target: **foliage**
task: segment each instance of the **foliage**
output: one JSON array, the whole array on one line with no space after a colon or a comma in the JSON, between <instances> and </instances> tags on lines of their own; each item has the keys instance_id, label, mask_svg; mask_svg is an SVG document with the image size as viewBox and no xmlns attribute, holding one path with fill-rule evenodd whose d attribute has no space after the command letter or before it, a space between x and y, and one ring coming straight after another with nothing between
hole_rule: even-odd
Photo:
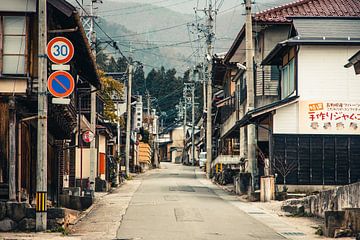
<instances>
[{"instance_id":1,"label":"foliage","mask_svg":"<svg viewBox=\"0 0 360 240\"><path fill-rule=\"evenodd\" d=\"M145 128L142 128L140 129L141 141L145 143L149 143L149 131L144 129Z\"/></svg>"},{"instance_id":2,"label":"foliage","mask_svg":"<svg viewBox=\"0 0 360 240\"><path fill-rule=\"evenodd\" d=\"M145 78L145 73L142 67L136 65L134 72L132 86L132 95L142 95L144 100L145 106L147 104L145 96L148 91L152 99L151 103L151 107L156 109L158 114L163 116L161 116L164 121L164 125L168 125L173 124L178 113L175 106L179 101L183 94L183 83L191 81L190 70L186 71L182 77L177 76L177 69L166 69L162 67L158 69L153 68ZM116 59L108 56L100 50L97 55L97 63L100 69L106 72L126 72L127 66L126 58L120 58ZM197 83L195 91L196 102L202 102L202 85ZM195 110L197 119L202 113L202 104L197 105ZM107 113L111 115L111 106L109 105ZM124 77L120 80L126 81L127 77L124 73ZM188 116L190 117L190 107Z\"/></svg>"},{"instance_id":3,"label":"foliage","mask_svg":"<svg viewBox=\"0 0 360 240\"><path fill-rule=\"evenodd\" d=\"M121 120L120 119L116 114L116 107L114 101L116 99L121 99L123 94L124 90L123 84L118 81L117 81L111 77L105 75L104 71L99 70L98 73L100 77L101 83L103 87L100 93L102 98L104 99L105 106L104 110L104 114L106 119L112 122L116 122Z\"/></svg>"}]
</instances>

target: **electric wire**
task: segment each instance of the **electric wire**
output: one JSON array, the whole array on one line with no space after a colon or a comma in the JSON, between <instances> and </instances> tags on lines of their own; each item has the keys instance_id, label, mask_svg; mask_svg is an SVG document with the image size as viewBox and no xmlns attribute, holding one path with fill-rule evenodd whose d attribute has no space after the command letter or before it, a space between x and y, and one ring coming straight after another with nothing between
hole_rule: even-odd
<instances>
[{"instance_id":1,"label":"electric wire","mask_svg":"<svg viewBox=\"0 0 360 240\"><path fill-rule=\"evenodd\" d=\"M151 11L163 8L164 8L180 5L194 0L185 0L187 1L178 2L180 3L171 4L164 6L159 6L147 9L145 9L138 11L134 11L125 13L115 14L103 15L102 17L119 16L121 16L135 14Z\"/></svg>"}]
</instances>

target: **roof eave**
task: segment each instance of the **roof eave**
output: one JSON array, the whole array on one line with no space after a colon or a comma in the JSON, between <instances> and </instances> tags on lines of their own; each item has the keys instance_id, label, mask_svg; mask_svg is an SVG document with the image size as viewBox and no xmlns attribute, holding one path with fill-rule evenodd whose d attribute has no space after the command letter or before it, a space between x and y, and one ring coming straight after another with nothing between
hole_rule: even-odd
<instances>
[{"instance_id":1,"label":"roof eave","mask_svg":"<svg viewBox=\"0 0 360 240\"><path fill-rule=\"evenodd\" d=\"M279 61L278 57L291 46L302 45L353 45L357 46L358 44L360 47L360 39L350 39L350 40L346 38L342 39L317 39L315 38L307 39L295 37L296 38L289 39L285 41L278 43L263 60L260 65L279 65Z\"/></svg>"},{"instance_id":2,"label":"roof eave","mask_svg":"<svg viewBox=\"0 0 360 240\"><path fill-rule=\"evenodd\" d=\"M348 59L348 62L344 67L348 68L352 66L360 61L360 51L357 52L357 53L352 56L352 57Z\"/></svg>"},{"instance_id":3,"label":"roof eave","mask_svg":"<svg viewBox=\"0 0 360 240\"><path fill-rule=\"evenodd\" d=\"M235 40L226 54L224 58L224 63L229 63L230 59L232 58L240 44L245 35L245 23L242 28L238 34Z\"/></svg>"}]
</instances>

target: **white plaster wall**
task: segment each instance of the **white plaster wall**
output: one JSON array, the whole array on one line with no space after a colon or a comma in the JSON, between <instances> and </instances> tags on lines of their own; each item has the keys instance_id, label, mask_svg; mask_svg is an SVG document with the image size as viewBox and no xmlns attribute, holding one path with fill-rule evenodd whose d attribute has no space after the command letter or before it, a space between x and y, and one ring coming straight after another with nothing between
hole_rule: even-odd
<instances>
[{"instance_id":1,"label":"white plaster wall","mask_svg":"<svg viewBox=\"0 0 360 240\"><path fill-rule=\"evenodd\" d=\"M0 11L9 12L35 12L36 10L36 0L10 0L12 1L1 0L0 7Z\"/></svg>"},{"instance_id":2,"label":"white plaster wall","mask_svg":"<svg viewBox=\"0 0 360 240\"><path fill-rule=\"evenodd\" d=\"M27 85L27 80L25 79L18 79L14 80L4 79L0 79L0 93L26 93ZM0 4L1 6L1 2Z\"/></svg>"},{"instance_id":3,"label":"white plaster wall","mask_svg":"<svg viewBox=\"0 0 360 240\"><path fill-rule=\"evenodd\" d=\"M290 133L294 134L298 133L299 122L299 118L298 103L294 103L287 106L277 109L275 114L273 117L273 133L276 134L290 134Z\"/></svg>"},{"instance_id":4,"label":"white plaster wall","mask_svg":"<svg viewBox=\"0 0 360 240\"><path fill-rule=\"evenodd\" d=\"M352 68L343 68L348 59L360 49L360 46L301 46L298 56L298 93L300 101L309 100L325 100L360 101L360 78L356 76ZM307 133L299 131L299 103L295 103L276 110L274 117L274 134L298 134Z\"/></svg>"},{"instance_id":5,"label":"white plaster wall","mask_svg":"<svg viewBox=\"0 0 360 240\"><path fill-rule=\"evenodd\" d=\"M83 148L82 153L82 178L85 179L89 177L90 177L90 149L88 148ZM81 151L78 147L76 150L76 178L80 178L81 168L80 170L81 162Z\"/></svg>"},{"instance_id":6,"label":"white plaster wall","mask_svg":"<svg viewBox=\"0 0 360 240\"><path fill-rule=\"evenodd\" d=\"M99 152L102 153L106 153L106 137L103 135L99 135Z\"/></svg>"},{"instance_id":7,"label":"white plaster wall","mask_svg":"<svg viewBox=\"0 0 360 240\"><path fill-rule=\"evenodd\" d=\"M345 68L344 66L349 58L357 52L360 48L360 46L301 46L298 57L298 83L300 100L343 100L360 101L360 79L355 74L353 68Z\"/></svg>"}]
</instances>

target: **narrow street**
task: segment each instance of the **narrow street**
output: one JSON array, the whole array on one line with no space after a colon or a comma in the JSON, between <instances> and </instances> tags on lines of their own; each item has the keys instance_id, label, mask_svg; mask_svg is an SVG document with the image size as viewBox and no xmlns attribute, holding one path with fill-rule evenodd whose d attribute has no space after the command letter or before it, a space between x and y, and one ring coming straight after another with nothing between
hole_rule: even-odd
<instances>
[{"instance_id":1,"label":"narrow street","mask_svg":"<svg viewBox=\"0 0 360 240\"><path fill-rule=\"evenodd\" d=\"M211 188L203 184L204 174L201 173L195 174L196 168L162 163L162 169L156 171L144 177L140 186L134 195L130 203L125 216L117 232L117 239L165 239L252 239L284 239L283 237L237 208L230 203L231 199L225 200L218 195L216 191L223 191L215 187Z\"/></svg>"}]
</instances>

